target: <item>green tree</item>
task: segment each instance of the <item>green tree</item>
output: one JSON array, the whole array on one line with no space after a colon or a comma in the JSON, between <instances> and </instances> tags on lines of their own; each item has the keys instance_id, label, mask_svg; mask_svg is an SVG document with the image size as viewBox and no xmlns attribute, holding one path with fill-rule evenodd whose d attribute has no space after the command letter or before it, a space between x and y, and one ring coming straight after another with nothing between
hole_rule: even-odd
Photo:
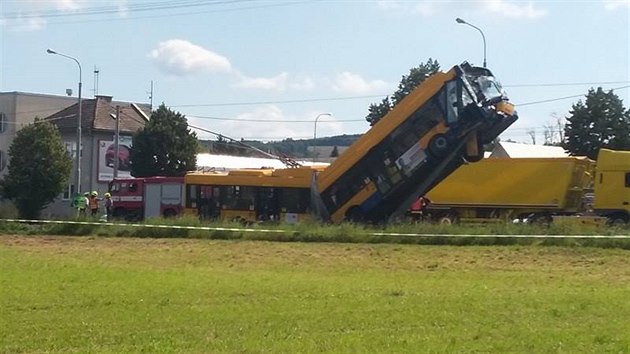
<instances>
[{"instance_id":1,"label":"green tree","mask_svg":"<svg viewBox=\"0 0 630 354\"><path fill-rule=\"evenodd\" d=\"M623 107L622 100L612 91L605 92L600 86L597 90L590 89L583 103L582 99L573 105L565 126L563 148L572 155L587 156L592 159L596 158L600 148L607 148L621 150L630 150L630 112Z\"/></svg>"},{"instance_id":2,"label":"green tree","mask_svg":"<svg viewBox=\"0 0 630 354\"><path fill-rule=\"evenodd\" d=\"M58 130L50 123L38 121L36 117L35 123L30 124L18 131L9 150L9 160L8 173L0 183L0 190L4 198L12 200L16 207L21 218L30 219L36 219L40 217L41 211L57 197L67 186L72 167L72 160L66 150Z\"/></svg>"},{"instance_id":3,"label":"green tree","mask_svg":"<svg viewBox=\"0 0 630 354\"><path fill-rule=\"evenodd\" d=\"M420 63L418 67L411 68L408 75L404 75L401 80L396 91L392 94L391 99L387 96L379 103L370 104L366 118L366 119L372 126L382 118L394 107L399 103L414 89L428 77L440 70L440 64L435 60L429 58L426 63Z\"/></svg>"},{"instance_id":4,"label":"green tree","mask_svg":"<svg viewBox=\"0 0 630 354\"><path fill-rule=\"evenodd\" d=\"M133 144L130 155L131 167L131 173L134 177L157 176L182 176L188 171L196 169L196 155L198 143L196 133L190 131L185 115L172 111L162 103L157 110L153 112L149 121L144 128L138 131L133 137Z\"/></svg>"}]
</instances>

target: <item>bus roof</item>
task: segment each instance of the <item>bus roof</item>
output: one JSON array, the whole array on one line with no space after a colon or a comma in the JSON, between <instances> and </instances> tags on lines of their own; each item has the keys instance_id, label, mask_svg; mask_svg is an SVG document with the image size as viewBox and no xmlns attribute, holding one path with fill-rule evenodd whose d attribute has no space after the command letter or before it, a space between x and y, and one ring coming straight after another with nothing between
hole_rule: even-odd
<instances>
[{"instance_id":1,"label":"bus roof","mask_svg":"<svg viewBox=\"0 0 630 354\"><path fill-rule=\"evenodd\" d=\"M313 173L319 169L304 166L299 168L279 169L278 170L264 169L233 170L226 173L215 173L195 172L187 173L184 179L186 184L211 185L259 186L264 187L310 188L311 181Z\"/></svg>"}]
</instances>

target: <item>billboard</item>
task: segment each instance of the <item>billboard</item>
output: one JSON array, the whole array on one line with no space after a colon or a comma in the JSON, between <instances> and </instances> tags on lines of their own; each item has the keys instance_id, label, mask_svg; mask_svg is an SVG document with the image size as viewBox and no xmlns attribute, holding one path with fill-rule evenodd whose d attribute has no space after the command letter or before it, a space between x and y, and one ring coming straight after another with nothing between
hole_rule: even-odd
<instances>
[{"instance_id":1,"label":"billboard","mask_svg":"<svg viewBox=\"0 0 630 354\"><path fill-rule=\"evenodd\" d=\"M119 152L117 158L115 149L116 145L113 140L109 141L105 140L99 140L98 157L98 168L97 170L99 182L108 182L112 180L114 175L114 167L115 159L118 158L118 177L126 178L131 177L130 170L130 151L132 144L132 136L119 136Z\"/></svg>"}]
</instances>

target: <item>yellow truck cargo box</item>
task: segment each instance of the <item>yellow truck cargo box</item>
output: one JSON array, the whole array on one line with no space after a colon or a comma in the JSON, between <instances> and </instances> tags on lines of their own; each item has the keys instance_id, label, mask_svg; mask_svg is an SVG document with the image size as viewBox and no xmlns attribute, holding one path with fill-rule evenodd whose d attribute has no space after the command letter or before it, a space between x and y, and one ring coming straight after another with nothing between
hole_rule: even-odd
<instances>
[{"instance_id":1,"label":"yellow truck cargo box","mask_svg":"<svg viewBox=\"0 0 630 354\"><path fill-rule=\"evenodd\" d=\"M581 211L584 192L591 185L595 162L585 157L568 157L566 158L502 158L486 159L476 163L462 166L430 191L427 196L431 201L431 207L468 208L489 208L536 209L553 211L574 212Z\"/></svg>"}]
</instances>

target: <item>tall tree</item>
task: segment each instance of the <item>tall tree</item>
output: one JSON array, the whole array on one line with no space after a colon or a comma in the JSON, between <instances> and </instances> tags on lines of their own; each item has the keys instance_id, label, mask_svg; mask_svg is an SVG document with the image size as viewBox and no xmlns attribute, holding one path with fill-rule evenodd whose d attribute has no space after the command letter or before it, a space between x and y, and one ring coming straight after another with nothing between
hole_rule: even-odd
<instances>
[{"instance_id":1,"label":"tall tree","mask_svg":"<svg viewBox=\"0 0 630 354\"><path fill-rule=\"evenodd\" d=\"M596 158L600 148L606 148L622 150L630 150L630 112L624 108L622 101L612 90L606 92L600 87L596 90L590 89L584 102L580 101L573 105L565 126L564 140L563 147L572 155L587 156L592 159Z\"/></svg>"},{"instance_id":2,"label":"tall tree","mask_svg":"<svg viewBox=\"0 0 630 354\"><path fill-rule=\"evenodd\" d=\"M190 131L185 115L172 111L162 103L157 110L153 112L149 121L144 128L138 131L133 137L133 144L130 157L131 165L131 173L134 177L157 176L182 176L188 171L196 169L197 138L195 133Z\"/></svg>"},{"instance_id":3,"label":"tall tree","mask_svg":"<svg viewBox=\"0 0 630 354\"><path fill-rule=\"evenodd\" d=\"M401 80L396 91L392 95L390 100L389 96L384 98L381 102L376 104L374 103L369 106L366 120L372 125L373 125L386 115L392 108L400 102L412 91L429 76L439 71L440 67L439 63L435 60L429 58L426 63L420 63L417 67L411 68L408 75L404 75Z\"/></svg>"},{"instance_id":4,"label":"tall tree","mask_svg":"<svg viewBox=\"0 0 630 354\"><path fill-rule=\"evenodd\" d=\"M0 183L0 190L3 197L13 201L21 218L35 219L39 218L41 211L57 197L67 186L72 167L72 159L66 150L59 132L52 124L36 120L32 123L18 131L9 150L9 160L8 173Z\"/></svg>"}]
</instances>

